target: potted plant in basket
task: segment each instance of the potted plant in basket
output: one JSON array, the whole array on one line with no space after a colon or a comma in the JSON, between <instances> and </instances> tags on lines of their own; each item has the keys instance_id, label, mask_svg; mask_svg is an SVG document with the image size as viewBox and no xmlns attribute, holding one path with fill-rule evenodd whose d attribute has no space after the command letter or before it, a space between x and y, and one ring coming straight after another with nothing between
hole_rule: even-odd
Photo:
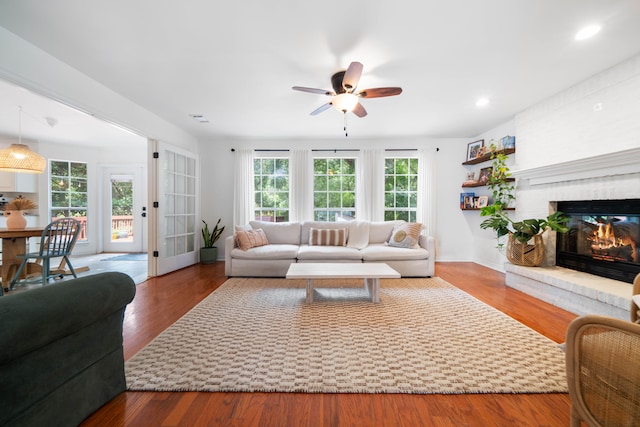
<instances>
[{"instance_id":1,"label":"potted plant in basket","mask_svg":"<svg viewBox=\"0 0 640 427\"><path fill-rule=\"evenodd\" d=\"M207 222L203 220L202 221L204 225L202 229L203 246L200 250L200 262L204 264L209 264L214 262L217 260L218 252L218 248L214 245L220 238L226 226L218 227L221 221L221 217L210 232Z\"/></svg>"},{"instance_id":2,"label":"potted plant in basket","mask_svg":"<svg viewBox=\"0 0 640 427\"><path fill-rule=\"evenodd\" d=\"M487 186L493 191L493 203L481 208L481 216L489 216L481 223L480 228L495 230L498 241L498 248L503 250L504 244L499 242L501 237L508 236L505 255L510 262L514 264L528 266L540 266L545 258L545 248L542 236L545 231L549 229L563 233L570 229L565 225L569 220L563 213L558 211L542 219L527 219L516 221L509 217L505 209L515 198L513 194L514 187L509 179L511 174L506 163L507 156L501 152L497 152L493 143L490 147L492 153L493 167Z\"/></svg>"}]
</instances>

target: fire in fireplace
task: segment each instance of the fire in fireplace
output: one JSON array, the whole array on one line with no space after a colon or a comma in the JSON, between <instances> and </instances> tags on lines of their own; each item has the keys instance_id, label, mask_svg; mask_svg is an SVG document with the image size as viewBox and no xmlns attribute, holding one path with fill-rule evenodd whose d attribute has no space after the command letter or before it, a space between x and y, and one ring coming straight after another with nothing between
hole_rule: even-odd
<instances>
[{"instance_id":1,"label":"fire in fireplace","mask_svg":"<svg viewBox=\"0 0 640 427\"><path fill-rule=\"evenodd\" d=\"M640 199L622 200L566 201L557 203L557 208L572 219L569 223L570 231L564 234L558 233L556 241L556 265L630 283L640 271Z\"/></svg>"}]
</instances>

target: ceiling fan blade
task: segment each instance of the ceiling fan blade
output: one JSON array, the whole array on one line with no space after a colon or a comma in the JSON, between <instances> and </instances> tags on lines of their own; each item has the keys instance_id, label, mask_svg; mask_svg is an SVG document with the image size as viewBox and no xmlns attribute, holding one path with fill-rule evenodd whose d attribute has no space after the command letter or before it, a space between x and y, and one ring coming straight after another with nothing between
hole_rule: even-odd
<instances>
[{"instance_id":1,"label":"ceiling fan blade","mask_svg":"<svg viewBox=\"0 0 640 427\"><path fill-rule=\"evenodd\" d=\"M359 81L362 74L363 69L363 65L358 62L352 62L349 66L345 73L343 78L342 85L346 92L350 93L354 91Z\"/></svg>"},{"instance_id":2,"label":"ceiling fan blade","mask_svg":"<svg viewBox=\"0 0 640 427\"><path fill-rule=\"evenodd\" d=\"M330 102L321 106L315 110L310 113L310 115L316 115L326 110L332 106L332 103Z\"/></svg>"},{"instance_id":3,"label":"ceiling fan blade","mask_svg":"<svg viewBox=\"0 0 640 427\"><path fill-rule=\"evenodd\" d=\"M402 88L398 87L387 87L383 88L376 88L366 89L359 92L357 96L365 98L371 98L384 97L398 95L402 93Z\"/></svg>"},{"instance_id":4,"label":"ceiling fan blade","mask_svg":"<svg viewBox=\"0 0 640 427\"><path fill-rule=\"evenodd\" d=\"M367 112L361 103L357 103L353 110L352 111L355 115L361 118L367 115Z\"/></svg>"},{"instance_id":5,"label":"ceiling fan blade","mask_svg":"<svg viewBox=\"0 0 640 427\"><path fill-rule=\"evenodd\" d=\"M331 96L334 96L335 94L334 92L324 89L310 88L306 87L294 86L291 88L294 90L312 93Z\"/></svg>"}]
</instances>

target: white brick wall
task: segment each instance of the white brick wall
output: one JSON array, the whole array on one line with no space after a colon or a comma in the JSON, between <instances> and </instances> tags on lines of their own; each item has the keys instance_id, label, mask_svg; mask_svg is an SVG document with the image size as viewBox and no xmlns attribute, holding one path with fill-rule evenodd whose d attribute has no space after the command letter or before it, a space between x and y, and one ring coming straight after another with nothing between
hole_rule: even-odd
<instances>
[{"instance_id":1,"label":"white brick wall","mask_svg":"<svg viewBox=\"0 0 640 427\"><path fill-rule=\"evenodd\" d=\"M517 149L515 170L538 167L640 147L640 56L637 56L586 81L564 91L519 114L516 118ZM523 179L519 179L516 191L516 217L523 218L546 216L549 212L549 201L599 199L640 198L640 174L621 175L561 182L533 186ZM594 111L594 105L601 103L602 111Z\"/></svg>"},{"instance_id":2,"label":"white brick wall","mask_svg":"<svg viewBox=\"0 0 640 427\"><path fill-rule=\"evenodd\" d=\"M516 116L517 155L516 159L517 167L524 169L633 148L640 146L640 56L635 57L539 103ZM593 109L598 105L602 107L598 112Z\"/></svg>"}]
</instances>

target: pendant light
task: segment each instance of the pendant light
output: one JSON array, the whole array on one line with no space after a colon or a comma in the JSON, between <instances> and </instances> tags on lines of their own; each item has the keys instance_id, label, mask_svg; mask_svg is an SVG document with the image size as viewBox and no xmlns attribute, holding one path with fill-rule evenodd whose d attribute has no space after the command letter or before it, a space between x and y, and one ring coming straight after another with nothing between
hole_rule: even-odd
<instances>
[{"instance_id":1,"label":"pendant light","mask_svg":"<svg viewBox=\"0 0 640 427\"><path fill-rule=\"evenodd\" d=\"M30 150L28 146L22 143L21 138L21 121L22 107L19 105L19 143L10 145L10 147L0 150L0 171L23 173L43 173L46 166L46 159L39 154Z\"/></svg>"}]
</instances>

